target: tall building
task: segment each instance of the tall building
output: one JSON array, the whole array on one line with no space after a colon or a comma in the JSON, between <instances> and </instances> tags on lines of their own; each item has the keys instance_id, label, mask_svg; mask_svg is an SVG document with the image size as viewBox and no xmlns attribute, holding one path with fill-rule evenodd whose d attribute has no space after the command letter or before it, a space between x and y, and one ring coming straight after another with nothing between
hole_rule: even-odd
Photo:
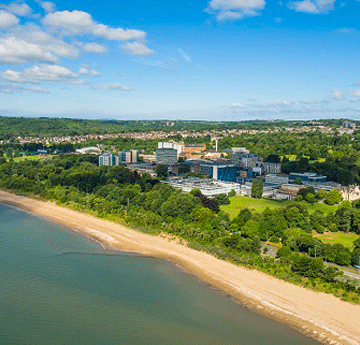
<instances>
[{"instance_id":1,"label":"tall building","mask_svg":"<svg viewBox=\"0 0 360 345\"><path fill-rule=\"evenodd\" d=\"M119 164L124 163L137 163L138 161L138 150L123 150L118 153L118 158Z\"/></svg>"},{"instance_id":2,"label":"tall building","mask_svg":"<svg viewBox=\"0 0 360 345\"><path fill-rule=\"evenodd\" d=\"M162 165L171 165L176 164L178 159L177 150L172 148L160 148L156 150L156 163Z\"/></svg>"},{"instance_id":3,"label":"tall building","mask_svg":"<svg viewBox=\"0 0 360 345\"><path fill-rule=\"evenodd\" d=\"M106 153L104 154L99 156L99 166L113 166L118 164L116 155L110 153Z\"/></svg>"}]
</instances>

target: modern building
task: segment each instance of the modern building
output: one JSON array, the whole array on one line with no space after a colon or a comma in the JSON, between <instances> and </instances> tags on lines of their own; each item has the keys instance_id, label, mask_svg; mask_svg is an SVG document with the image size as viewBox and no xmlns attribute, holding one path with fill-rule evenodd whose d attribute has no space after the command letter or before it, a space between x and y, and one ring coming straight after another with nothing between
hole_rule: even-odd
<instances>
[{"instance_id":1,"label":"modern building","mask_svg":"<svg viewBox=\"0 0 360 345\"><path fill-rule=\"evenodd\" d=\"M263 165L263 169L265 174L280 174L281 172L281 163L264 162Z\"/></svg>"},{"instance_id":2,"label":"modern building","mask_svg":"<svg viewBox=\"0 0 360 345\"><path fill-rule=\"evenodd\" d=\"M162 165L167 165L167 166L176 164L178 159L177 150L172 148L160 148L156 150L156 163Z\"/></svg>"},{"instance_id":3,"label":"modern building","mask_svg":"<svg viewBox=\"0 0 360 345\"><path fill-rule=\"evenodd\" d=\"M199 189L204 196L212 197L221 194L227 194L234 189L236 193L240 193L240 185L236 183L225 182L209 179L190 178L184 179L180 178L175 178L173 179L168 179L162 183L167 183L173 186L173 187L182 189L185 192L189 192L194 189Z\"/></svg>"},{"instance_id":4,"label":"modern building","mask_svg":"<svg viewBox=\"0 0 360 345\"><path fill-rule=\"evenodd\" d=\"M99 155L101 154L101 150L97 147L86 147L84 148L76 149L75 152L77 154L92 154Z\"/></svg>"},{"instance_id":5,"label":"modern building","mask_svg":"<svg viewBox=\"0 0 360 345\"><path fill-rule=\"evenodd\" d=\"M169 142L159 142L158 145L158 149L175 149L177 152L177 157L178 159L180 155L184 153L185 144L182 142L178 143L171 141Z\"/></svg>"},{"instance_id":6,"label":"modern building","mask_svg":"<svg viewBox=\"0 0 360 345\"><path fill-rule=\"evenodd\" d=\"M238 153L233 153L231 159L232 162L239 165L243 168L261 168L263 165L263 160L258 154Z\"/></svg>"},{"instance_id":7,"label":"modern building","mask_svg":"<svg viewBox=\"0 0 360 345\"><path fill-rule=\"evenodd\" d=\"M139 155L138 150L123 150L118 153L118 158L119 164L126 163L137 163Z\"/></svg>"},{"instance_id":8,"label":"modern building","mask_svg":"<svg viewBox=\"0 0 360 345\"><path fill-rule=\"evenodd\" d=\"M118 164L117 157L116 155L110 153L106 153L104 154L99 156L99 166L114 166Z\"/></svg>"},{"instance_id":9,"label":"modern building","mask_svg":"<svg viewBox=\"0 0 360 345\"><path fill-rule=\"evenodd\" d=\"M265 183L268 184L275 185L288 184L289 182L289 176L287 175L271 174L267 174L269 175L265 175Z\"/></svg>"},{"instance_id":10,"label":"modern building","mask_svg":"<svg viewBox=\"0 0 360 345\"><path fill-rule=\"evenodd\" d=\"M318 175L315 173L310 172L306 172L304 173L290 173L289 178L293 181L298 178L299 178L304 182L310 182L317 183L326 182L328 176Z\"/></svg>"},{"instance_id":11,"label":"modern building","mask_svg":"<svg viewBox=\"0 0 360 345\"><path fill-rule=\"evenodd\" d=\"M237 177L236 172L237 168L233 165L214 165L213 168L213 179L216 180L230 182L235 182Z\"/></svg>"}]
</instances>

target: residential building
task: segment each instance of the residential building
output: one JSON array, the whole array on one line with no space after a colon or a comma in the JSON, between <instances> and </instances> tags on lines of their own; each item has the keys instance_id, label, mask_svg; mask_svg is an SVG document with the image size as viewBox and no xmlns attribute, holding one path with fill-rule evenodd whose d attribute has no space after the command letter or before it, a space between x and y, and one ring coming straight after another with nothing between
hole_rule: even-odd
<instances>
[{"instance_id":1,"label":"residential building","mask_svg":"<svg viewBox=\"0 0 360 345\"><path fill-rule=\"evenodd\" d=\"M176 164L178 159L177 150L172 148L161 148L156 150L156 163L159 164L163 165L167 165L167 166Z\"/></svg>"},{"instance_id":2,"label":"residential building","mask_svg":"<svg viewBox=\"0 0 360 345\"><path fill-rule=\"evenodd\" d=\"M105 154L99 156L99 166L113 166L118 164L117 156L113 154L109 153L105 153Z\"/></svg>"}]
</instances>

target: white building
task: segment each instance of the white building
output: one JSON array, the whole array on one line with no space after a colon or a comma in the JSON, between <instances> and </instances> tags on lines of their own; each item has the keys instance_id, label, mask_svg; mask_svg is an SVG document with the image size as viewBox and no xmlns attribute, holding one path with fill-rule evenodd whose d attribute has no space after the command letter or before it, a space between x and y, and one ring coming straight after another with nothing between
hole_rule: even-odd
<instances>
[{"instance_id":1,"label":"white building","mask_svg":"<svg viewBox=\"0 0 360 345\"><path fill-rule=\"evenodd\" d=\"M184 143L168 142L159 142L158 145L158 149L173 149L177 151L177 158L183 153L185 152L185 145Z\"/></svg>"},{"instance_id":2,"label":"white building","mask_svg":"<svg viewBox=\"0 0 360 345\"><path fill-rule=\"evenodd\" d=\"M99 166L113 166L118 165L118 160L116 155L110 153L106 153L104 154L99 156Z\"/></svg>"}]
</instances>

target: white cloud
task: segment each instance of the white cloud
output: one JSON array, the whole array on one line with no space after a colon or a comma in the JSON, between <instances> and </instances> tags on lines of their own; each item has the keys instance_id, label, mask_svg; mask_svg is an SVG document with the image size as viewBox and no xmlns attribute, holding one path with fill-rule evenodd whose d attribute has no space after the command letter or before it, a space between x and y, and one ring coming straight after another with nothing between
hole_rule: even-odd
<instances>
[{"instance_id":1,"label":"white cloud","mask_svg":"<svg viewBox=\"0 0 360 345\"><path fill-rule=\"evenodd\" d=\"M356 89L354 92L354 97L360 97L360 89Z\"/></svg>"},{"instance_id":2,"label":"white cloud","mask_svg":"<svg viewBox=\"0 0 360 345\"><path fill-rule=\"evenodd\" d=\"M54 12L56 10L56 6L53 2L49 1L45 1L37 0L36 1L47 13Z\"/></svg>"},{"instance_id":3,"label":"white cloud","mask_svg":"<svg viewBox=\"0 0 360 345\"><path fill-rule=\"evenodd\" d=\"M23 87L18 85L0 85L0 93L11 94L15 94L23 92L30 92L35 93L46 94L50 93L48 89L38 86Z\"/></svg>"},{"instance_id":4,"label":"white cloud","mask_svg":"<svg viewBox=\"0 0 360 345\"><path fill-rule=\"evenodd\" d=\"M19 3L12 3L8 5L0 5L0 7L10 12L19 16L27 16L31 14L32 13L32 9L25 3L17 4Z\"/></svg>"},{"instance_id":5,"label":"white cloud","mask_svg":"<svg viewBox=\"0 0 360 345\"><path fill-rule=\"evenodd\" d=\"M131 40L143 40L147 34L143 31L131 29L114 28L95 22L90 14L86 12L74 10L74 11L61 11L47 14L42 21L43 24L63 31L63 33L68 35L75 34L83 35L84 34L89 34L109 40L118 40L122 41Z\"/></svg>"},{"instance_id":6,"label":"white cloud","mask_svg":"<svg viewBox=\"0 0 360 345\"><path fill-rule=\"evenodd\" d=\"M129 92L127 91L132 91L132 88L128 86L118 83L105 83L95 86L93 86L92 89L97 90L107 90L105 91L113 90L117 90L124 91Z\"/></svg>"},{"instance_id":7,"label":"white cloud","mask_svg":"<svg viewBox=\"0 0 360 345\"><path fill-rule=\"evenodd\" d=\"M216 18L219 20L235 20L242 19L246 17L258 16L265 7L266 3L265 0L211 0L208 5L206 10L207 12L216 14Z\"/></svg>"},{"instance_id":8,"label":"white cloud","mask_svg":"<svg viewBox=\"0 0 360 345\"><path fill-rule=\"evenodd\" d=\"M247 106L246 104L240 103L232 103L231 106L233 108L246 108Z\"/></svg>"},{"instance_id":9,"label":"white cloud","mask_svg":"<svg viewBox=\"0 0 360 345\"><path fill-rule=\"evenodd\" d=\"M99 54L104 53L107 51L107 47L101 44L93 43L87 43L82 45L83 50L89 52Z\"/></svg>"},{"instance_id":10,"label":"white cloud","mask_svg":"<svg viewBox=\"0 0 360 345\"><path fill-rule=\"evenodd\" d=\"M89 68L87 67L81 67L78 72L79 75L99 76L101 75L100 72L99 72L95 70L89 70Z\"/></svg>"},{"instance_id":11,"label":"white cloud","mask_svg":"<svg viewBox=\"0 0 360 345\"><path fill-rule=\"evenodd\" d=\"M288 4L288 8L293 10L297 12L300 12L312 14L322 14L330 12L330 11L334 10L334 5L336 0L304 0L300 1L292 1Z\"/></svg>"},{"instance_id":12,"label":"white cloud","mask_svg":"<svg viewBox=\"0 0 360 345\"><path fill-rule=\"evenodd\" d=\"M20 22L18 18L14 15L8 12L1 10L0 11L0 28L6 28L19 23Z\"/></svg>"},{"instance_id":13,"label":"white cloud","mask_svg":"<svg viewBox=\"0 0 360 345\"><path fill-rule=\"evenodd\" d=\"M31 43L21 40L14 38L0 38L0 64L15 64L29 62L34 61L38 61L50 63L54 63L58 61L57 57L49 51L44 49L45 48L37 44Z\"/></svg>"},{"instance_id":14,"label":"white cloud","mask_svg":"<svg viewBox=\"0 0 360 345\"><path fill-rule=\"evenodd\" d=\"M120 46L131 55L141 56L145 56L150 55L155 53L155 51L149 48L143 44L138 42L130 42Z\"/></svg>"},{"instance_id":15,"label":"white cloud","mask_svg":"<svg viewBox=\"0 0 360 345\"><path fill-rule=\"evenodd\" d=\"M331 96L331 98L337 100L341 100L343 99L343 95L341 91L337 90L333 90Z\"/></svg>"},{"instance_id":16,"label":"white cloud","mask_svg":"<svg viewBox=\"0 0 360 345\"><path fill-rule=\"evenodd\" d=\"M60 82L71 83L79 83L81 84L85 82L78 78L80 74L75 73L68 69L62 66L56 65L43 65L39 66L34 66L19 72L11 70L8 70L2 73L1 74L2 79L12 82L21 83L31 83L36 84L42 81Z\"/></svg>"},{"instance_id":17,"label":"white cloud","mask_svg":"<svg viewBox=\"0 0 360 345\"><path fill-rule=\"evenodd\" d=\"M179 48L178 50L181 55L186 62L191 63L192 63L192 61L190 55L185 52L184 50Z\"/></svg>"}]
</instances>

